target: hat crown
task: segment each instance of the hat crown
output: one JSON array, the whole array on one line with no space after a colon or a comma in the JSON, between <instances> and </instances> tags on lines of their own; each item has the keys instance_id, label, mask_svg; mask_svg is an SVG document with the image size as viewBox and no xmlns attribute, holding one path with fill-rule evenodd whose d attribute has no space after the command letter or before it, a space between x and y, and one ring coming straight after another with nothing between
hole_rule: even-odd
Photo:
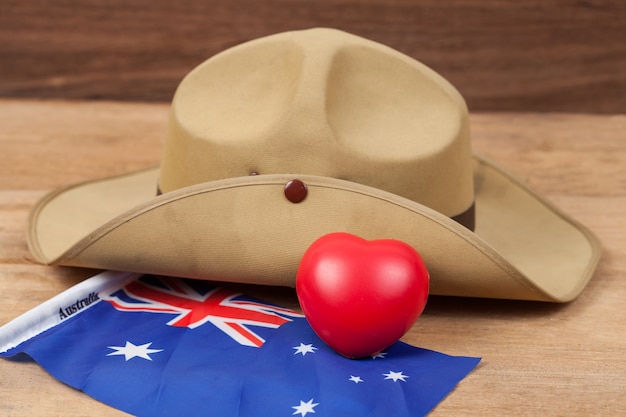
<instances>
[{"instance_id":1,"label":"hat crown","mask_svg":"<svg viewBox=\"0 0 626 417\"><path fill-rule=\"evenodd\" d=\"M173 101L160 176L160 189L164 192L208 181L258 174L314 175L342 179L382 189L421 203L449 216L454 216L467 210L473 203L472 165L467 110L462 97L447 81L422 64L392 49L377 43L333 29L311 29L269 36L231 48L206 61L187 75L178 88Z\"/></svg>"}]
</instances>

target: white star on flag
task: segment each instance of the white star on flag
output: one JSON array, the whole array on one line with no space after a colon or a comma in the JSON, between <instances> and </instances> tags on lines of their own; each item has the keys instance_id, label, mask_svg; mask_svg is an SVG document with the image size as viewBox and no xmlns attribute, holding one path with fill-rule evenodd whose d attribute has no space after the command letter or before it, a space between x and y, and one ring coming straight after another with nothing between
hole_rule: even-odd
<instances>
[{"instance_id":1,"label":"white star on flag","mask_svg":"<svg viewBox=\"0 0 626 417\"><path fill-rule=\"evenodd\" d=\"M351 381L356 383L356 384L364 382L362 378L359 376L353 376L351 375L349 379Z\"/></svg>"},{"instance_id":2,"label":"white star on flag","mask_svg":"<svg viewBox=\"0 0 626 417\"><path fill-rule=\"evenodd\" d=\"M305 403L304 401L300 400L300 405L291 407L297 411L294 411L293 415L299 414L303 417L307 415L305 414L311 413L315 413L314 408L320 403L313 403L313 399L310 399L309 401Z\"/></svg>"},{"instance_id":3,"label":"white star on flag","mask_svg":"<svg viewBox=\"0 0 626 417\"><path fill-rule=\"evenodd\" d=\"M385 352L381 352L371 355L371 357L372 359L385 358L385 356L388 354Z\"/></svg>"},{"instance_id":4,"label":"white star on flag","mask_svg":"<svg viewBox=\"0 0 626 417\"><path fill-rule=\"evenodd\" d=\"M306 344L300 343L300 345L292 348L296 350L293 355L299 354L303 354L301 355L304 356L308 353L315 353L314 351L318 349L311 344Z\"/></svg>"},{"instance_id":5,"label":"white star on flag","mask_svg":"<svg viewBox=\"0 0 626 417\"><path fill-rule=\"evenodd\" d=\"M149 355L154 353L161 352L163 349L149 349L152 342L147 343L142 345L135 345L127 340L124 347L116 346L108 346L108 348L116 350L106 355L108 356L121 355L125 355L125 360L127 361L135 357L138 357L152 361L152 359Z\"/></svg>"},{"instance_id":6,"label":"white star on flag","mask_svg":"<svg viewBox=\"0 0 626 417\"><path fill-rule=\"evenodd\" d=\"M382 374L385 376L385 379L390 379L396 382L399 380L405 382L406 378L410 377L408 375L404 375L402 371L398 372L390 371L390 372L386 374Z\"/></svg>"}]
</instances>

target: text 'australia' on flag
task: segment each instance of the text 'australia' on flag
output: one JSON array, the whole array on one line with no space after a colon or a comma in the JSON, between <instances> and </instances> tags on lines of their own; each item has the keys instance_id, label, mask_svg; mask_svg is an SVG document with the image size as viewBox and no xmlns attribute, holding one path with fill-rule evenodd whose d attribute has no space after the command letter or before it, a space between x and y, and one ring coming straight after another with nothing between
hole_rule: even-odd
<instances>
[{"instance_id":1,"label":"text 'australia' on flag","mask_svg":"<svg viewBox=\"0 0 626 417\"><path fill-rule=\"evenodd\" d=\"M479 362L479 358L450 356L398 342L379 354L360 360L351 360L338 355L320 340L300 313L247 297L203 281L147 276L140 277L109 272L83 282L0 328L0 356L10 357L20 353L28 354L57 379L105 403L137 416L309 416L423 416L433 409ZM59 310L85 298L91 301L68 317L59 317ZM37 331L38 323L48 323Z\"/></svg>"}]
</instances>

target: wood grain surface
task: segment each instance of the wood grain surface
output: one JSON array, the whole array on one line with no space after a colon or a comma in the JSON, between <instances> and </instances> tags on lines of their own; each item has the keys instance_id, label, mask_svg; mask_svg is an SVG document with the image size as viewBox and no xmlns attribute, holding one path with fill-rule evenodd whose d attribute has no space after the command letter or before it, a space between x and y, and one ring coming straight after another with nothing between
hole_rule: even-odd
<instances>
[{"instance_id":1,"label":"wood grain surface","mask_svg":"<svg viewBox=\"0 0 626 417\"><path fill-rule=\"evenodd\" d=\"M570 214L591 228L600 238L605 252L595 275L578 300L564 305L524 302L440 297L431 297L425 312L404 339L409 343L455 355L482 356L483 362L433 411L432 416L620 416L626 409L626 217L623 212L626 205L626 116L516 113L480 113L471 115L474 149L500 162ZM25 226L30 208L44 193L69 183L122 173L159 162L169 106L162 104L0 100L0 273L0 326L96 272L85 269L47 267L34 263L25 243ZM32 361L0 359L0 416L114 416L123 414L55 380ZM293 290L246 286L245 292L291 307L298 306Z\"/></svg>"},{"instance_id":2,"label":"wood grain surface","mask_svg":"<svg viewBox=\"0 0 626 417\"><path fill-rule=\"evenodd\" d=\"M103 99L169 102L181 78L195 66L216 53L236 44L273 33L316 26L336 27L389 45L427 64L450 80L463 93L473 111L547 111L591 113L626 113L626 4L621 0L492 1L486 0L236 0L209 0L182 2L164 0L104 1L82 0L3 0L0 4L0 97Z\"/></svg>"}]
</instances>

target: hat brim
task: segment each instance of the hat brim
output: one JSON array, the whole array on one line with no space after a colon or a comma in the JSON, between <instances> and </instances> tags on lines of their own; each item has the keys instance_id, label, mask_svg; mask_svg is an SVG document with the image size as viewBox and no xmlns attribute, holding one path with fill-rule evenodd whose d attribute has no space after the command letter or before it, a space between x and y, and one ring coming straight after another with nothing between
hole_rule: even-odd
<instances>
[{"instance_id":1,"label":"hat brim","mask_svg":"<svg viewBox=\"0 0 626 417\"><path fill-rule=\"evenodd\" d=\"M563 302L570 301L580 293L592 275L600 256L600 244L591 232L570 218L497 165L483 157L474 155L476 226L474 233L449 218L420 204L384 191L338 179L303 175L262 175L230 179L199 184L155 197L158 178L158 167L117 177L84 183L51 193L35 206L29 219L28 244L36 259L44 264L78 266L237 282L294 286L297 267L304 252L315 239L329 232L345 231L367 239L392 238L408 242L421 253L431 273L431 294ZM283 196L284 183L297 177L308 185L308 195L303 202L294 205Z\"/></svg>"}]
</instances>

